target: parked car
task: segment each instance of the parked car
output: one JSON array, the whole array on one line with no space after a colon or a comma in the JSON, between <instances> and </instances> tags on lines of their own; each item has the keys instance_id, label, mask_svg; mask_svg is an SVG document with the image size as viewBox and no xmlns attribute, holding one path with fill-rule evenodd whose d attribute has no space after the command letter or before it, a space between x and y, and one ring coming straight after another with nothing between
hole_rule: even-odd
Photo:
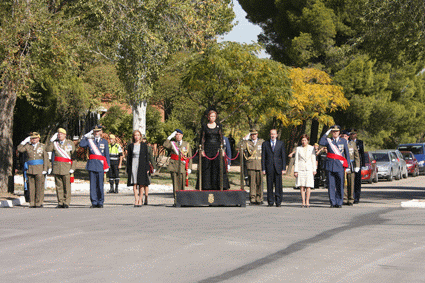
<instances>
[{"instance_id":1,"label":"parked car","mask_svg":"<svg viewBox=\"0 0 425 283\"><path fill-rule=\"evenodd\" d=\"M378 169L376 165L376 160L374 159L372 154L368 152L364 152L365 160L365 166L361 168L362 180L363 181L367 182L370 184L373 182L378 182Z\"/></svg>"},{"instance_id":2,"label":"parked car","mask_svg":"<svg viewBox=\"0 0 425 283\"><path fill-rule=\"evenodd\" d=\"M415 177L419 175L419 165L417 160L412 152L408 151L401 151L403 157L407 164L408 173Z\"/></svg>"},{"instance_id":3,"label":"parked car","mask_svg":"<svg viewBox=\"0 0 425 283\"><path fill-rule=\"evenodd\" d=\"M390 150L396 155L397 159L397 162L399 162L401 170L401 175L403 178L407 178L408 176L407 164L403 156L399 150Z\"/></svg>"},{"instance_id":4,"label":"parked car","mask_svg":"<svg viewBox=\"0 0 425 283\"><path fill-rule=\"evenodd\" d=\"M417 160L419 165L419 169L420 173L425 173L425 143L413 143L411 144L402 144L398 145L397 149L400 151L411 151L414 155Z\"/></svg>"},{"instance_id":5,"label":"parked car","mask_svg":"<svg viewBox=\"0 0 425 283\"><path fill-rule=\"evenodd\" d=\"M389 180L387 181L392 181L394 177L397 180L401 178L401 169L396 157L394 153L389 150L378 150L376 151L371 152L372 156L376 161L376 165L378 169L378 178L381 178Z\"/></svg>"}]
</instances>

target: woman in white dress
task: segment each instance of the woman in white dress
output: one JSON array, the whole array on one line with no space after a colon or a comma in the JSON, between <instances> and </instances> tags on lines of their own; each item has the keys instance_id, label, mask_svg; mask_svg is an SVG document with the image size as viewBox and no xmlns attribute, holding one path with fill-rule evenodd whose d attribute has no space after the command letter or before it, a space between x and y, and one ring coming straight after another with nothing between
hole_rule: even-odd
<instances>
[{"instance_id":1,"label":"woman in white dress","mask_svg":"<svg viewBox=\"0 0 425 283\"><path fill-rule=\"evenodd\" d=\"M316 173L316 156L314 147L308 144L309 142L309 137L304 134L301 138L301 143L302 145L296 148L294 170L294 175L296 178L296 187L299 187L300 189L302 200L302 208L309 208L310 204L309 202L311 190L314 186L314 176Z\"/></svg>"}]
</instances>

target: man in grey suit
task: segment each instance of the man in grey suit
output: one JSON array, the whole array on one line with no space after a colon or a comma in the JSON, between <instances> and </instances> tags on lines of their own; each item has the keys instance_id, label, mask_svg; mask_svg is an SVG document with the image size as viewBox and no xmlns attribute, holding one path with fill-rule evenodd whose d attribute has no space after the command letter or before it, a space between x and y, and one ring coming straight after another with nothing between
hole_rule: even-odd
<instances>
[{"instance_id":1,"label":"man in grey suit","mask_svg":"<svg viewBox=\"0 0 425 283\"><path fill-rule=\"evenodd\" d=\"M262 168L263 174L268 175L266 176L267 182L267 195L268 207L272 207L274 203L276 203L276 207L280 207L282 200L282 174L286 173L285 151L284 142L277 140L277 130L273 128L270 132L270 140L262 143ZM275 192L273 192L273 185L275 188Z\"/></svg>"}]
</instances>

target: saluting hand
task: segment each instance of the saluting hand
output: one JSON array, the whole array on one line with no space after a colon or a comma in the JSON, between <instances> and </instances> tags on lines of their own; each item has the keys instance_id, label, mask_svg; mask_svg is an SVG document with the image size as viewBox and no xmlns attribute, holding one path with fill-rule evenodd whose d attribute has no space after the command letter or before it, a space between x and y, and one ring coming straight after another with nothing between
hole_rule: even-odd
<instances>
[{"instance_id":1,"label":"saluting hand","mask_svg":"<svg viewBox=\"0 0 425 283\"><path fill-rule=\"evenodd\" d=\"M92 136L93 132L93 130L91 130L91 131L84 135L84 137L89 138Z\"/></svg>"},{"instance_id":2,"label":"saluting hand","mask_svg":"<svg viewBox=\"0 0 425 283\"><path fill-rule=\"evenodd\" d=\"M23 145L24 145L30 142L31 137L29 136L20 143Z\"/></svg>"},{"instance_id":3,"label":"saluting hand","mask_svg":"<svg viewBox=\"0 0 425 283\"><path fill-rule=\"evenodd\" d=\"M175 135L178 133L175 131L166 139L170 140L175 137Z\"/></svg>"},{"instance_id":4,"label":"saluting hand","mask_svg":"<svg viewBox=\"0 0 425 283\"><path fill-rule=\"evenodd\" d=\"M52 137L50 140L52 142L53 142L57 139L58 133L56 132Z\"/></svg>"}]
</instances>

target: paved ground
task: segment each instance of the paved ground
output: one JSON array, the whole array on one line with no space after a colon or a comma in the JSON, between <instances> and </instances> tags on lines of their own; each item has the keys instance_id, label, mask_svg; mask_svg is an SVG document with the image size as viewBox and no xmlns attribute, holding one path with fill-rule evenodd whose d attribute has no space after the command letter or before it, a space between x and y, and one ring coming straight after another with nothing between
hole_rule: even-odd
<instances>
[{"instance_id":1,"label":"paved ground","mask_svg":"<svg viewBox=\"0 0 425 283\"><path fill-rule=\"evenodd\" d=\"M152 194L149 200L151 205L134 209L132 195L106 195L105 209L89 209L89 197L85 195L74 195L71 208L66 210L53 209L56 205L54 193L46 195L46 206L42 209L32 209L21 207L0 210L0 277L2 282L87 282L91 281L118 282L277 282L425 282L425 209L401 209L400 202L412 199L424 199L425 188L425 176L364 186L361 204L346 208L329 210L326 190L313 190L311 202L314 206L309 209L300 208L299 192L288 188L284 193L285 204L280 208L257 207L235 208L173 208L171 194Z\"/></svg>"}]
</instances>

